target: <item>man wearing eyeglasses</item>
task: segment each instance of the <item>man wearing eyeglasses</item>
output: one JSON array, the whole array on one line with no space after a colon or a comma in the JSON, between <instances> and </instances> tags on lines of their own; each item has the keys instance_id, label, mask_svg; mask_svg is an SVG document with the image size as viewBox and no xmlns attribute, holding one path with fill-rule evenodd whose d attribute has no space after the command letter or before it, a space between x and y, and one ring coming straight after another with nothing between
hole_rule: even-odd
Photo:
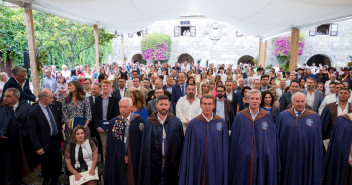
<instances>
[{"instance_id":1,"label":"man wearing eyeglasses","mask_svg":"<svg viewBox=\"0 0 352 185\"><path fill-rule=\"evenodd\" d=\"M202 110L201 114L200 114L189 122L186 132L185 137L184 145L181 158L179 174L179 184L186 185L200 184L215 185L228 185L228 175L229 135L227 125L224 119L212 112L215 107L216 101L213 95L206 94L201 97L200 106Z\"/></svg>"}]
</instances>

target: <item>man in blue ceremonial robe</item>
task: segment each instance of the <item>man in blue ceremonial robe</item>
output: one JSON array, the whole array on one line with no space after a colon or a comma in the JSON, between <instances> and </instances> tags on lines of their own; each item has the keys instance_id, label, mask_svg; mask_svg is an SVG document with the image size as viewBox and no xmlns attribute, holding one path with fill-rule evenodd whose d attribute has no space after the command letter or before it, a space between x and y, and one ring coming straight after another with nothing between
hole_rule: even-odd
<instances>
[{"instance_id":1,"label":"man in blue ceremonial robe","mask_svg":"<svg viewBox=\"0 0 352 185\"><path fill-rule=\"evenodd\" d=\"M229 134L226 121L218 115L212 112L216 104L215 98L211 95L203 95L200 102L202 113L190 121L187 127L184 146L182 152L180 169L179 173L180 177L179 185L227 185L228 179L227 180L228 168L228 154Z\"/></svg>"},{"instance_id":2,"label":"man in blue ceremonial robe","mask_svg":"<svg viewBox=\"0 0 352 185\"><path fill-rule=\"evenodd\" d=\"M317 113L306 108L306 98L304 94L300 92L297 92L292 95L291 101L294 107L286 111L280 113L276 124L278 132L279 153L281 165L280 180L281 180L280 184L291 185L320 185L322 176L323 160L322 128L320 118Z\"/></svg>"},{"instance_id":3,"label":"man in blue ceremonial robe","mask_svg":"<svg viewBox=\"0 0 352 185\"><path fill-rule=\"evenodd\" d=\"M348 113L350 114L345 114L337 118L336 125L335 125L331 134L330 140L326 156L324 162L324 172L323 185L352 185L352 152L351 148L352 140L352 113Z\"/></svg>"},{"instance_id":4,"label":"man in blue ceremonial robe","mask_svg":"<svg viewBox=\"0 0 352 185\"><path fill-rule=\"evenodd\" d=\"M131 98L124 98L119 101L119 105L120 115L114 118L110 121L107 137L106 150L105 164L104 171L104 185L138 185L138 175L140 146L143 129L144 125L143 118L137 114L132 114L131 109L133 104Z\"/></svg>"},{"instance_id":5,"label":"man in blue ceremonial robe","mask_svg":"<svg viewBox=\"0 0 352 185\"><path fill-rule=\"evenodd\" d=\"M144 128L141 144L138 185L177 185L179 180L178 172L182 147L184 141L183 128L181 121L175 116L169 112L169 107L170 105L168 96L164 95L160 95L157 99L157 105L156 103L157 110L148 117L144 127Z\"/></svg>"},{"instance_id":6,"label":"man in blue ceremonial robe","mask_svg":"<svg viewBox=\"0 0 352 185\"><path fill-rule=\"evenodd\" d=\"M269 112L259 108L262 99L260 90L255 89L248 91L247 96L249 104L249 108L244 109L236 115L231 131L230 149L229 158L229 185L276 185L277 181L279 165L277 140L276 133L276 128Z\"/></svg>"}]
</instances>

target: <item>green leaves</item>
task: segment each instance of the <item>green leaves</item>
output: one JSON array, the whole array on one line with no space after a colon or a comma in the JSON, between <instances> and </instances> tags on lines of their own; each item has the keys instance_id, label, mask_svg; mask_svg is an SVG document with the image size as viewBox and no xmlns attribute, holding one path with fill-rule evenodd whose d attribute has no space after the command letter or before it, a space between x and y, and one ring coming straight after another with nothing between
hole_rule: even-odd
<instances>
[{"instance_id":1,"label":"green leaves","mask_svg":"<svg viewBox=\"0 0 352 185\"><path fill-rule=\"evenodd\" d=\"M55 16L36 11L33 11L33 20L35 32L37 53L38 66L43 65L40 63L45 63L45 65L55 65L59 67L63 64L68 64L71 68L75 63L86 64L95 64L95 57L94 42L93 27L81 24ZM0 52L4 54L0 58L9 57L16 64L14 66L23 65L23 51L28 51L27 35L24 20L24 12L23 8L11 9L0 3ZM104 61L108 55L112 53L112 44L113 34L111 34L102 29L99 30L100 51L103 54L101 60Z\"/></svg>"}]
</instances>

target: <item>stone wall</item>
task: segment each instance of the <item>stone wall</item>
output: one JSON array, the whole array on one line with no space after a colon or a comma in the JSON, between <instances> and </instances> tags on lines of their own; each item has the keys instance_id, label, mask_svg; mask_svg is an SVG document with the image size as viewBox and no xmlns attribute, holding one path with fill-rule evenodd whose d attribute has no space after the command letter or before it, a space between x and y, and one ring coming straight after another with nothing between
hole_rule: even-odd
<instances>
[{"instance_id":1,"label":"stone wall","mask_svg":"<svg viewBox=\"0 0 352 185\"><path fill-rule=\"evenodd\" d=\"M188 53L193 57L194 61L201 59L203 64L209 59L209 64L212 63L220 64L225 63L225 64L236 63L241 56L246 55L250 55L257 59L258 54L259 38L252 36L242 36L240 37L236 36L236 31L235 27L225 23L218 22L212 19L206 18L182 18L174 19L163 21L158 21L147 27L148 33L162 33L169 34L172 39L172 48L169 63L171 64L175 63L180 55L184 53ZM143 37L137 37L135 33L132 38L127 36L129 35L124 34L125 53L128 62L131 62L131 58L137 53L141 53L140 42ZM181 20L189 20L191 26L196 26L196 36L194 37L186 36L174 37L174 26L179 26ZM211 25L217 23L220 25L218 35L221 35L219 39L210 39L214 36L211 32ZM116 43L118 52L115 58L120 62L122 58L120 41L122 37L118 37L113 41Z\"/></svg>"},{"instance_id":2,"label":"stone wall","mask_svg":"<svg viewBox=\"0 0 352 185\"><path fill-rule=\"evenodd\" d=\"M169 63L171 64L175 63L180 55L184 53L188 53L193 57L194 61L201 59L204 66L206 60L209 60L209 63L222 64L237 64L238 59L244 55L250 55L257 59L259 47L259 37L245 35L243 36L237 36L235 27L231 25L208 18L202 17L186 17L184 18L178 18L156 22L147 27L147 33L162 33L169 34L172 39L172 48ZM321 54L328 57L331 61L332 66L345 66L349 60L347 56L352 55L352 20L348 20L334 23L338 25L338 36L323 35L309 36L309 30L307 29L300 31L306 35L305 42L304 54L298 57L298 65L305 63L313 56L317 54ZM129 37L128 33L124 33L124 51L127 62L131 62L132 57L136 54L141 53L140 44L142 37L138 37L134 32L133 37ZM196 27L196 37L184 36L174 37L174 26L180 26L180 21L190 21L190 25ZM122 63L121 40L121 36L114 39L113 43L114 47L114 56L112 61ZM276 58L273 54L272 39L269 39L267 46L267 56L266 65L270 64L277 65ZM219 30L214 38L212 25L219 24Z\"/></svg>"},{"instance_id":3,"label":"stone wall","mask_svg":"<svg viewBox=\"0 0 352 185\"><path fill-rule=\"evenodd\" d=\"M309 36L309 29L301 30L301 33L305 33L305 47L302 55L298 57L298 65L302 65L303 63L307 63L308 60L315 55L320 54L329 58L332 66L339 67L344 67L349 61L348 56L352 55L352 20L346 20L348 21L334 22L334 24L338 24L338 36L321 35ZM268 40L267 55L267 64L271 64L275 65L277 64L275 56L273 54L272 39ZM290 35L290 33L287 34Z\"/></svg>"}]
</instances>

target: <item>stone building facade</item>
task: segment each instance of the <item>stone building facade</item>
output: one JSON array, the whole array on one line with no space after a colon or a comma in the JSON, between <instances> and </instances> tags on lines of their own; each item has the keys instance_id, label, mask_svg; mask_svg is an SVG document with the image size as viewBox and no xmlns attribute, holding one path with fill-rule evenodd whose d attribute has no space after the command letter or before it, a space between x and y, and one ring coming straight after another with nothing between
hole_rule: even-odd
<instances>
[{"instance_id":1,"label":"stone building facade","mask_svg":"<svg viewBox=\"0 0 352 185\"><path fill-rule=\"evenodd\" d=\"M170 35L172 40L171 53L169 61L170 64L190 58L195 62L200 61L204 65L206 61L217 64L238 64L241 57L249 55L256 59L259 51L259 38L254 36L247 35L243 35L232 25L214 20L203 16L185 16L183 17L161 21L157 21L138 33L124 33L123 40L124 44L121 44L121 36L114 39L114 53L113 61L121 63L123 58L122 51L122 45L124 45L124 57L127 62L141 61L141 40L144 34L155 33L162 33ZM344 67L349 61L349 56L352 55L352 20L346 20L344 21L331 23L316 28L302 29L301 31L305 36L305 47L302 55L298 56L298 65L305 63L311 64L313 62L317 63L321 62L325 64L340 67ZM267 41L267 50L266 65L270 64L277 65L276 58L273 53L272 38ZM185 33L188 36L181 36ZM326 35L321 35L322 31ZM323 31L319 30L323 27ZM285 34L290 35L290 33Z\"/></svg>"}]
</instances>

